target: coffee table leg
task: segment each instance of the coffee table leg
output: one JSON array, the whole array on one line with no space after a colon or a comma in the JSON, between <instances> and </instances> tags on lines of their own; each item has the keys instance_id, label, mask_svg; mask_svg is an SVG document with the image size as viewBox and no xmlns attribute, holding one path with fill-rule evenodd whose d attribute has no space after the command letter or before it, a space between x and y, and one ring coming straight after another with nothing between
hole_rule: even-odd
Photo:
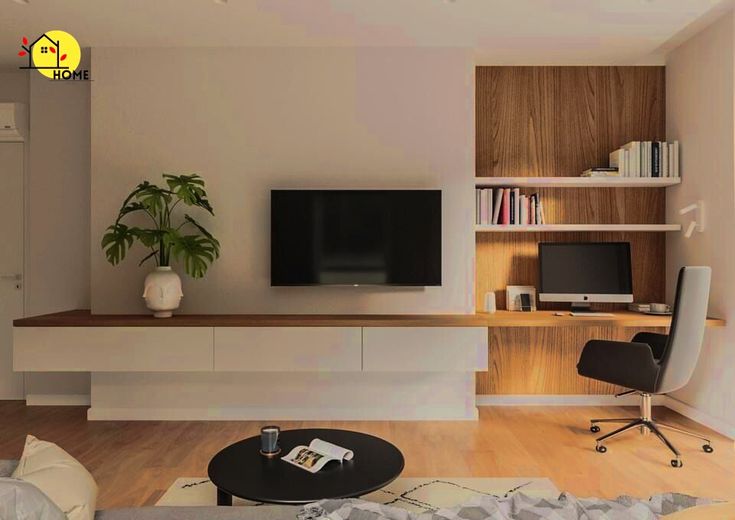
<instances>
[{"instance_id":1,"label":"coffee table leg","mask_svg":"<svg viewBox=\"0 0 735 520\"><path fill-rule=\"evenodd\" d=\"M217 506L232 506L233 502L233 498L232 495L218 488L217 491Z\"/></svg>"}]
</instances>

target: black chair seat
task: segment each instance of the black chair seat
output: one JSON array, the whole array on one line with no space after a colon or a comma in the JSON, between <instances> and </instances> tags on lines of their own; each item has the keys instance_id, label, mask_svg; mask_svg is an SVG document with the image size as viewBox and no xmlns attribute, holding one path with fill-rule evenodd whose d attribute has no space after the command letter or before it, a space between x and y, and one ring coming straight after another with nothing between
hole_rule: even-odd
<instances>
[{"instance_id":1,"label":"black chair seat","mask_svg":"<svg viewBox=\"0 0 735 520\"><path fill-rule=\"evenodd\" d=\"M660 366L655 357L651 346L647 343L600 340L590 340L584 347L577 366L578 373L583 376L644 392L654 392Z\"/></svg>"}]
</instances>

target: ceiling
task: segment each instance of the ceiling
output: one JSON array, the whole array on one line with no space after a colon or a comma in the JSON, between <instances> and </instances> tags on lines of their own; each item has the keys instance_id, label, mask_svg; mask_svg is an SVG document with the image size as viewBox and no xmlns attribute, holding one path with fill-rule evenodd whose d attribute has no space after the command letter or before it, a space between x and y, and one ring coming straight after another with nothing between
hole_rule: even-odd
<instances>
[{"instance_id":1,"label":"ceiling","mask_svg":"<svg viewBox=\"0 0 735 520\"><path fill-rule=\"evenodd\" d=\"M474 48L479 64L662 64L665 52L675 41L721 12L731 3L727 0L26 0L0 0L0 68L15 69L21 36L33 39L47 30L62 29L74 35L83 47L109 46L124 47L322 46L456 46Z\"/></svg>"}]
</instances>

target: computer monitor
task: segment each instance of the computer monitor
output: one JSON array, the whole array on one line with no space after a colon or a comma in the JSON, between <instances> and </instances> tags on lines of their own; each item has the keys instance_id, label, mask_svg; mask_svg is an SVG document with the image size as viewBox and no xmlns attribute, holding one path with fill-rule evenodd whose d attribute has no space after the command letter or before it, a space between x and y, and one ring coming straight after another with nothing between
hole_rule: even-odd
<instances>
[{"instance_id":1,"label":"computer monitor","mask_svg":"<svg viewBox=\"0 0 735 520\"><path fill-rule=\"evenodd\" d=\"M629 242L589 242L585 243L538 243L540 273L539 280L539 300L543 302L571 302L573 311L584 311L590 309L590 303L602 302L609 303L633 303L630 246Z\"/></svg>"}]
</instances>

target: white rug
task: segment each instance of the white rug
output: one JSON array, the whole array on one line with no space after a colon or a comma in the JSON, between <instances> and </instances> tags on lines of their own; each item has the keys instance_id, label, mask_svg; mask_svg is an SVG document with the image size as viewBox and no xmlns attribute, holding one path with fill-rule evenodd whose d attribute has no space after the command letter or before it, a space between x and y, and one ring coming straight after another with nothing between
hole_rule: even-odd
<instances>
[{"instance_id":1,"label":"white rug","mask_svg":"<svg viewBox=\"0 0 735 520\"><path fill-rule=\"evenodd\" d=\"M481 494L503 497L515 491L520 491L534 497L557 498L560 492L548 478L444 478L399 478L381 490L362 497L363 499L399 507L415 512L454 506L464 501L472 495ZM155 505L161 506L204 506L216 504L216 489L207 478L178 478ZM257 504L235 498L232 504L237 506Z\"/></svg>"}]
</instances>

